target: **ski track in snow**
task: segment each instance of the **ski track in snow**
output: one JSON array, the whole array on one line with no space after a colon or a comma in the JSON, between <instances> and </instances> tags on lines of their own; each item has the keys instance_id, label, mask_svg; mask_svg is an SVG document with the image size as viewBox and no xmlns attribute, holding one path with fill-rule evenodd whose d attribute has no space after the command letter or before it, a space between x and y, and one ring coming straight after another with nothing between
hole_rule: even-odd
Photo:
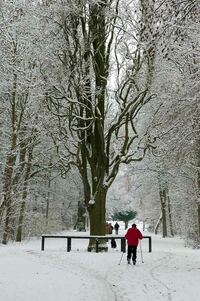
<instances>
[{"instance_id":1,"label":"ski track in snow","mask_svg":"<svg viewBox=\"0 0 200 301\"><path fill-rule=\"evenodd\" d=\"M167 301L180 300L172 297L176 290L168 284L161 280L160 273L163 269L168 271L176 267L172 266L176 260L176 255L169 252L163 252L157 255L155 259L151 259L151 254L147 253L145 255L147 259L143 264L139 258L136 266L126 264L126 254L124 254L121 264L115 261L109 262L106 257L106 254L101 254L102 258L102 266L100 270L95 264L95 256L99 256L96 254L91 254L91 260L93 264L88 265L84 255L83 253L75 252L55 254L52 252L27 251L28 254L40 259L40 263L63 271L69 273L69 269L71 274L78 278L81 274L81 288L79 287L81 299L74 299L72 300L91 301L129 301L140 300L147 301L152 300ZM95 293L92 296L84 295L84 288ZM112 254L117 260L121 257L121 252L117 252ZM77 260L77 256L82 257L82 258ZM129 285L127 285L127 279L129 279ZM98 292L98 295L94 292Z\"/></svg>"},{"instance_id":2,"label":"ski track in snow","mask_svg":"<svg viewBox=\"0 0 200 301\"><path fill-rule=\"evenodd\" d=\"M144 251L144 263L141 262L140 250L138 250L137 266L127 264L126 254L124 254L120 266L119 264L122 253L117 249L113 250L109 249L108 253L88 253L85 249L81 249L79 245L74 243L72 252L66 252L66 247L63 241L64 247L54 241L49 241L47 248L44 252L39 250L40 241L28 242L21 246L13 244L9 247L4 247L0 248L2 252L0 260L0 266L3 268L0 279L0 299L3 301L24 301L26 300L35 301L145 301L155 300L156 301L198 301L200 263L199 262L199 252L194 250L184 249L181 244L177 244L172 241L163 240L162 245L159 240L155 242L153 252L149 254L147 246L143 243Z\"/></svg>"},{"instance_id":3,"label":"ski track in snow","mask_svg":"<svg viewBox=\"0 0 200 301\"><path fill-rule=\"evenodd\" d=\"M127 285L123 284L123 278L115 277L115 281L119 284L120 288L117 293L118 297L118 300L128 301L139 300L144 300L146 301L153 300L172 301L171 293L171 289L156 277L156 272L159 267L162 263L155 262L155 265L152 269L152 265L150 268L144 263L139 262L135 266L131 265L133 264L124 266L124 262L121 263L120 270L120 275L124 275L124 279L130 279L130 291L127 292ZM166 259L169 259L170 255L171 254L167 254L159 259L160 262L165 262ZM143 283L143 288L141 291L141 283ZM131 292L132 290L132 298L130 298ZM117 269L115 267L115 272ZM127 276L128 273L128 278Z\"/></svg>"},{"instance_id":4,"label":"ski track in snow","mask_svg":"<svg viewBox=\"0 0 200 301\"><path fill-rule=\"evenodd\" d=\"M171 255L170 253L164 254L160 259L155 262L155 266L149 268L140 262L135 266L126 264L126 253L121 264L122 265L109 266L105 265L104 275L102 277L102 271L99 272L95 266L95 261L93 268L87 266L86 262L82 261L80 266L76 258L80 254L74 253L72 258L70 255L70 260L60 255L60 259L57 254L52 254L48 252L44 253L33 251L27 251L27 253L35 257L38 257L41 263L63 271L68 271L70 268L70 273L76 276L81 275L81 281L83 289L90 286L92 291L99 291L99 295L94 297L96 301L98 300L109 301L123 301L144 300L148 301L153 299L155 300L172 301L171 290L167 285L158 278L159 276L156 272L163 263L169 262ZM126 291L127 289L127 284L123 286L124 278L127 282L127 273L130 280L130 289L133 293L133 297L130 299L130 293ZM89 300L87 295L85 298L82 294L82 301L94 300L91 295ZM140 292L136 288L142 284L137 282L143 282L143 288Z\"/></svg>"},{"instance_id":5,"label":"ski track in snow","mask_svg":"<svg viewBox=\"0 0 200 301\"><path fill-rule=\"evenodd\" d=\"M155 258L151 258L153 254L145 254L146 259L145 263L141 263L139 258L136 266L126 264L126 259L125 257L120 267L120 273L115 275L116 286L117 293L119 300L128 301L140 300L147 301L153 300L160 301L164 301L199 300L198 295L194 293L184 297L183 299L181 296L183 291L188 289L185 288L185 284L192 288L193 282L188 284L187 282L176 288L176 273L180 273L182 269L184 273L192 270L192 271L196 270L198 274L198 268L192 269L185 269L185 266L182 265L182 259L183 255L173 253L165 251L157 254ZM130 281L130 285L127 287L127 279L131 280ZM114 268L113 275L117 269L118 268ZM117 275L122 275L121 278ZM120 289L117 289L118 284ZM132 293L132 299L130 297Z\"/></svg>"},{"instance_id":6,"label":"ski track in snow","mask_svg":"<svg viewBox=\"0 0 200 301\"><path fill-rule=\"evenodd\" d=\"M161 285L162 288L163 286L165 290L166 288L166 294L169 301L173 300L172 299L172 290L163 282L158 278L159 276L156 272L160 266L163 266L163 262L169 262L172 257L172 254L168 253L164 256L165 257L160 258L158 262L158 265L157 265L150 270L150 273L153 279Z\"/></svg>"},{"instance_id":7,"label":"ski track in snow","mask_svg":"<svg viewBox=\"0 0 200 301\"><path fill-rule=\"evenodd\" d=\"M81 293L81 299L76 299L83 301L93 300L98 301L111 301L109 300L118 301L125 301L122 299L118 299L116 293L113 289L112 285L107 282L107 276L103 277L100 273L99 275L97 269L92 269L86 265L80 265L75 258L70 258L70 261L59 258L57 255L49 254L43 254L33 251L27 251L27 253L34 256L39 258L41 263L55 268L63 271L67 271L69 274L69 268L71 274L77 276L81 275L81 279L83 290L84 292L84 288L87 288L87 293L89 289L92 293L93 290L95 294L93 297L88 295L84 297ZM77 252L73 256L78 256ZM99 293L98 295L96 294L97 290ZM90 286L91 288L87 287ZM80 291L80 286L79 289Z\"/></svg>"}]
</instances>

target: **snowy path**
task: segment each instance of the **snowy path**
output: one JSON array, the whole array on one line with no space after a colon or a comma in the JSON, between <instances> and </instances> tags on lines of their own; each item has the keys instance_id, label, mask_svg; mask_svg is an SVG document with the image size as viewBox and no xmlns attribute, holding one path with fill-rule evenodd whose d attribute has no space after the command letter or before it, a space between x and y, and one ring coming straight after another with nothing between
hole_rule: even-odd
<instances>
[{"instance_id":1,"label":"snowy path","mask_svg":"<svg viewBox=\"0 0 200 301\"><path fill-rule=\"evenodd\" d=\"M94 301L148 301L152 300L159 301L198 301L200 274L200 251L196 250L184 249L182 240L176 239L162 239L158 237L153 237L153 253L148 253L147 241L142 243L143 250L144 264L141 261L139 248L137 266L127 265L125 253L120 266L119 264L121 253L119 250L111 250L110 248L108 253L91 253L85 252L86 242L77 240L73 245L70 253L66 253L66 241L60 241L51 240L47 243L45 252L40 252L40 240L35 240L18 245L17 243L6 246L0 245L0 301Z\"/></svg>"}]
</instances>

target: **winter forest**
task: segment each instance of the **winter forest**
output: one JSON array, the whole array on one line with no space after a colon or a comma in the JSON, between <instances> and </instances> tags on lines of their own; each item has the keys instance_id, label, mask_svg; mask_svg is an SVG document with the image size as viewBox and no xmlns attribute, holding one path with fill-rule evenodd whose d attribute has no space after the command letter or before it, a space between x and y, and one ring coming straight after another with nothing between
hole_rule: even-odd
<instances>
[{"instance_id":1,"label":"winter forest","mask_svg":"<svg viewBox=\"0 0 200 301\"><path fill-rule=\"evenodd\" d=\"M117 212L137 211L137 219L148 225L148 231L160 234L164 237L177 235L185 239L185 244L194 248L200 247L200 105L199 94L200 82L199 65L200 35L199 16L200 8L197 0L16 0L0 0L0 219L0 239L3 244L13 241L19 241L34 236L40 237L42 233L53 233L67 229L88 228L91 235L105 235L105 223ZM89 249L93 248L92 241Z\"/></svg>"}]
</instances>

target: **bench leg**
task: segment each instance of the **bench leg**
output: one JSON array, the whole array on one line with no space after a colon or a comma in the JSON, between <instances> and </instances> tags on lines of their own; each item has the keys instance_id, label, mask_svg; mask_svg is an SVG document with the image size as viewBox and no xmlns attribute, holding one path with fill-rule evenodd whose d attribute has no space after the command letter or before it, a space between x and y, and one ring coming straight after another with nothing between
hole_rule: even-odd
<instances>
[{"instance_id":1,"label":"bench leg","mask_svg":"<svg viewBox=\"0 0 200 301\"><path fill-rule=\"evenodd\" d=\"M71 238L68 237L67 240L67 252L70 252L71 250Z\"/></svg>"},{"instance_id":2,"label":"bench leg","mask_svg":"<svg viewBox=\"0 0 200 301\"><path fill-rule=\"evenodd\" d=\"M41 250L44 251L45 239L45 237L42 237L42 239Z\"/></svg>"},{"instance_id":3,"label":"bench leg","mask_svg":"<svg viewBox=\"0 0 200 301\"><path fill-rule=\"evenodd\" d=\"M152 240L150 236L149 239L149 252L152 252Z\"/></svg>"}]
</instances>

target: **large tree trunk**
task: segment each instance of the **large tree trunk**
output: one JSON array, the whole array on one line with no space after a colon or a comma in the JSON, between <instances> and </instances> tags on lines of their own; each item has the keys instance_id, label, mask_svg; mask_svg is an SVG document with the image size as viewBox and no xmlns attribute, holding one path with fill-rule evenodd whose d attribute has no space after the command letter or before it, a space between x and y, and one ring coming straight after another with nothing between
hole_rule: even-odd
<instances>
[{"instance_id":1,"label":"large tree trunk","mask_svg":"<svg viewBox=\"0 0 200 301\"><path fill-rule=\"evenodd\" d=\"M98 194L94 204L89 206L88 212L89 210L90 224L90 235L99 235L104 236L105 234L106 220L106 211L105 207L106 201L106 195L107 191L106 190L102 188ZM107 246L105 241L101 240L99 242L99 251L107 251ZM92 251L95 250L95 240L91 239L89 243L88 250L88 251Z\"/></svg>"},{"instance_id":2,"label":"large tree trunk","mask_svg":"<svg viewBox=\"0 0 200 301\"><path fill-rule=\"evenodd\" d=\"M90 108L92 102L96 118L94 122L93 127L89 127L87 131L81 133L81 139L85 143L81 142L81 151L82 165L80 170L84 187L85 203L89 213L90 223L90 235L105 235L105 226L106 222L105 217L105 206L107 189L102 188L105 178L105 167L106 163L105 148L104 124L105 104L105 96L108 72L108 64L105 51L106 47L106 35L105 12L107 1L103 1L98 4L91 4L89 8L89 32L91 40L90 51L94 53L92 57L93 63L93 67L95 87L95 98L92 97L91 90L92 84L86 81L85 86L85 90L87 94L87 99L86 103L88 108ZM88 250L91 251L95 248L95 241L90 239ZM99 250L107 250L107 247L103 241L99 241ZM92 118L92 107L91 110L87 110L86 114L88 118ZM86 68L87 77L91 79L91 72L90 68ZM91 59L86 54L85 60L87 66ZM88 126L81 121L79 126L83 127ZM85 103L85 97L82 97L80 102ZM83 118L85 115L84 110L82 114ZM95 106L93 102L97 102Z\"/></svg>"}]
</instances>

